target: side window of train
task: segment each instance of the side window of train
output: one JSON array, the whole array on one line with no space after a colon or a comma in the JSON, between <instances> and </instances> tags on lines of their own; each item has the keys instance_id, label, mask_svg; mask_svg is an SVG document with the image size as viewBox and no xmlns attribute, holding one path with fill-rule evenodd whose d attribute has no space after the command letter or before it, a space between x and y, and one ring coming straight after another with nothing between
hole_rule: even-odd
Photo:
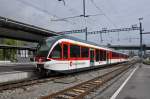
<instances>
[{"instance_id":1,"label":"side window of train","mask_svg":"<svg viewBox=\"0 0 150 99\"><path fill-rule=\"evenodd\" d=\"M100 61L103 61L103 50L100 50Z\"/></svg>"},{"instance_id":2,"label":"side window of train","mask_svg":"<svg viewBox=\"0 0 150 99\"><path fill-rule=\"evenodd\" d=\"M106 59L106 51L104 49L103 54L103 61L107 60Z\"/></svg>"},{"instance_id":3,"label":"side window of train","mask_svg":"<svg viewBox=\"0 0 150 99\"><path fill-rule=\"evenodd\" d=\"M61 53L62 51L61 44L57 44L53 49L50 55L51 58L61 58Z\"/></svg>"},{"instance_id":4,"label":"side window of train","mask_svg":"<svg viewBox=\"0 0 150 99\"><path fill-rule=\"evenodd\" d=\"M119 57L119 54L115 52L112 52L112 57L115 59Z\"/></svg>"},{"instance_id":5,"label":"side window of train","mask_svg":"<svg viewBox=\"0 0 150 99\"><path fill-rule=\"evenodd\" d=\"M72 58L76 58L80 57L80 46L74 45L70 45L70 57Z\"/></svg>"},{"instance_id":6,"label":"side window of train","mask_svg":"<svg viewBox=\"0 0 150 99\"><path fill-rule=\"evenodd\" d=\"M98 50L96 50L96 61L99 61L100 59L100 51Z\"/></svg>"},{"instance_id":7,"label":"side window of train","mask_svg":"<svg viewBox=\"0 0 150 99\"><path fill-rule=\"evenodd\" d=\"M84 58L88 58L89 56L89 48L85 47L81 47L81 57Z\"/></svg>"},{"instance_id":8,"label":"side window of train","mask_svg":"<svg viewBox=\"0 0 150 99\"><path fill-rule=\"evenodd\" d=\"M63 45L63 58L66 59L68 58L68 45L64 44Z\"/></svg>"},{"instance_id":9,"label":"side window of train","mask_svg":"<svg viewBox=\"0 0 150 99\"><path fill-rule=\"evenodd\" d=\"M104 50L100 50L100 61L105 61L106 59L106 51Z\"/></svg>"}]
</instances>

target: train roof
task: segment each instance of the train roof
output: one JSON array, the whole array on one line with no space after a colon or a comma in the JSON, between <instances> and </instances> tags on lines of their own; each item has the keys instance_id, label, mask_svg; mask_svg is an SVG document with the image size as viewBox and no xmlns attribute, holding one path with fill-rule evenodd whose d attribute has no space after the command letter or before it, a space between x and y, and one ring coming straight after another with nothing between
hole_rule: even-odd
<instances>
[{"instance_id":1,"label":"train roof","mask_svg":"<svg viewBox=\"0 0 150 99\"><path fill-rule=\"evenodd\" d=\"M124 54L126 53L119 52L114 50L115 49L108 48L104 46L97 44L93 42L87 41L80 39L70 36L66 35L63 35L59 36L55 36L46 38L49 39L55 39L53 40L54 42L59 40L60 39L68 39L78 41L80 42L89 44L97 46L102 47L108 50L112 50L110 51L119 53Z\"/></svg>"}]
</instances>

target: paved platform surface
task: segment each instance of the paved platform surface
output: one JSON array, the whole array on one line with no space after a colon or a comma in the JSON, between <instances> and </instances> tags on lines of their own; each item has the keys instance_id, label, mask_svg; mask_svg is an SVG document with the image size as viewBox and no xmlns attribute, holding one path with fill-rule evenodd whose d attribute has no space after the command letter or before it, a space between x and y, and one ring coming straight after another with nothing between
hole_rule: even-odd
<instances>
[{"instance_id":1,"label":"paved platform surface","mask_svg":"<svg viewBox=\"0 0 150 99\"><path fill-rule=\"evenodd\" d=\"M4 64L0 64L0 83L8 82L13 81L27 79L33 77L37 76L36 75L35 71L36 67L35 63L8 63Z\"/></svg>"},{"instance_id":2,"label":"paved platform surface","mask_svg":"<svg viewBox=\"0 0 150 99\"><path fill-rule=\"evenodd\" d=\"M8 63L6 64L0 64L0 74L11 72L21 71L22 72L28 71L32 70L30 71L35 70L35 63Z\"/></svg>"},{"instance_id":3,"label":"paved platform surface","mask_svg":"<svg viewBox=\"0 0 150 99\"><path fill-rule=\"evenodd\" d=\"M142 65L142 67L139 67L134 73L129 80L125 85L118 95L115 99L150 99L150 65Z\"/></svg>"}]
</instances>

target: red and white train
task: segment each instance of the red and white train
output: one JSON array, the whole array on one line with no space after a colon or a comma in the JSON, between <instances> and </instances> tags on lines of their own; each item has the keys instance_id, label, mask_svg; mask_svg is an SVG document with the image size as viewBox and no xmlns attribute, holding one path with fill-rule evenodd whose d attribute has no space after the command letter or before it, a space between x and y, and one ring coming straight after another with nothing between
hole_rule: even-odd
<instances>
[{"instance_id":1,"label":"red and white train","mask_svg":"<svg viewBox=\"0 0 150 99\"><path fill-rule=\"evenodd\" d=\"M52 72L67 73L75 72L79 71L84 70L105 66L109 64L113 64L123 62L128 61L128 55L118 52L112 50L107 48L102 47L90 42L85 42L87 41L77 39L69 36L57 36L55 37L50 37L42 40L39 45L37 54L35 59L37 63L37 68L39 71L47 73L47 74Z\"/></svg>"}]
</instances>

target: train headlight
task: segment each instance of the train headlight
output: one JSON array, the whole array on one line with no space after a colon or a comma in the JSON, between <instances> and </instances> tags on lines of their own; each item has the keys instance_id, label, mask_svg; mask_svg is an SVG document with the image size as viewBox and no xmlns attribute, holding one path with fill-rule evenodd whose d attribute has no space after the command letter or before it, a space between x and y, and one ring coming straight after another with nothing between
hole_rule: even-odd
<instances>
[{"instance_id":1,"label":"train headlight","mask_svg":"<svg viewBox=\"0 0 150 99\"><path fill-rule=\"evenodd\" d=\"M51 61L51 59L49 58L47 58L47 61Z\"/></svg>"}]
</instances>

